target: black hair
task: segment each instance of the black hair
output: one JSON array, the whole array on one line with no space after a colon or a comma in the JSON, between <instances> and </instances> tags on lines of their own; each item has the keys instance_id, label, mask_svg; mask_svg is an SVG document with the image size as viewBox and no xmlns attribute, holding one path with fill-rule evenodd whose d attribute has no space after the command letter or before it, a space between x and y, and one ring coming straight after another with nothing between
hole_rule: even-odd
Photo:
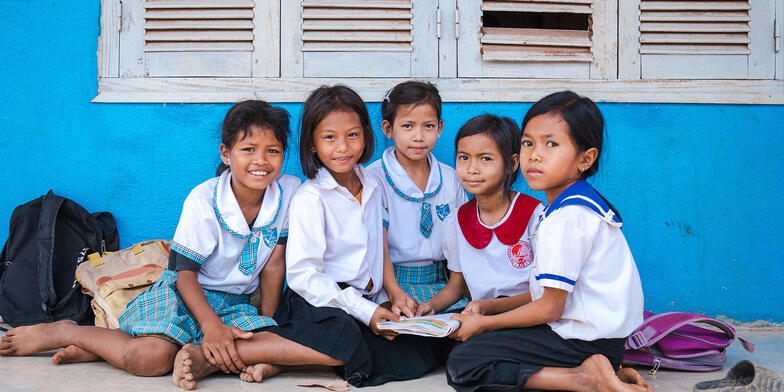
<instances>
[{"instance_id":1,"label":"black hair","mask_svg":"<svg viewBox=\"0 0 784 392\"><path fill-rule=\"evenodd\" d=\"M289 113L284 109L273 107L266 102L261 100L245 100L237 103L228 110L223 122L221 132L221 142L230 150L236 142L245 138L252 132L254 128L270 129L281 144L283 151L287 149L287 137L290 132L289 123ZM229 167L221 162L216 171L216 176L220 175Z\"/></svg>"},{"instance_id":2,"label":"black hair","mask_svg":"<svg viewBox=\"0 0 784 392\"><path fill-rule=\"evenodd\" d=\"M485 133L494 141L502 155L505 173L504 190L509 191L517 177L518 171L514 164L514 156L519 155L521 143L520 130L515 121L507 117L501 117L490 114L484 114L475 117L467 121L459 130L455 138L455 150L457 151L458 143L462 138Z\"/></svg>"},{"instance_id":3,"label":"black hair","mask_svg":"<svg viewBox=\"0 0 784 392\"><path fill-rule=\"evenodd\" d=\"M315 145L314 134L319 123L329 114L336 111L352 112L358 115L363 131L365 145L358 163L365 163L372 157L374 149L374 137L368 112L365 104L359 95L349 87L341 85L322 86L311 92L304 104L301 126L300 145L300 161L303 172L309 180L315 177L319 168L324 166L316 153L312 151Z\"/></svg>"},{"instance_id":4,"label":"black hair","mask_svg":"<svg viewBox=\"0 0 784 392\"><path fill-rule=\"evenodd\" d=\"M389 91L382 101L381 111L383 120L387 121L391 124L394 122L398 109L402 106L412 105L417 106L425 104L431 106L436 112L438 120L441 120L441 109L442 101L438 89L431 83L411 80L401 83L397 85Z\"/></svg>"},{"instance_id":5,"label":"black hair","mask_svg":"<svg viewBox=\"0 0 784 392\"><path fill-rule=\"evenodd\" d=\"M521 129L524 131L527 124L534 117L545 114L556 114L561 116L568 126L570 136L575 145L580 152L586 151L591 148L596 148L598 152L597 157L592 166L581 173L581 179L586 179L598 171L603 142L604 119L596 104L588 98L579 95L571 91L561 91L546 96L535 103L528 111L522 123Z\"/></svg>"},{"instance_id":6,"label":"black hair","mask_svg":"<svg viewBox=\"0 0 784 392\"><path fill-rule=\"evenodd\" d=\"M572 91L567 90L550 94L536 102L527 112L521 126L523 131L530 120L537 116L547 114L557 114L566 122L571 139L580 152L586 151L591 148L596 148L598 153L592 166L580 174L580 179L586 179L598 172L604 137L604 119L598 107L591 99L579 95ZM597 191L597 193L620 218L619 212L606 198Z\"/></svg>"}]
</instances>

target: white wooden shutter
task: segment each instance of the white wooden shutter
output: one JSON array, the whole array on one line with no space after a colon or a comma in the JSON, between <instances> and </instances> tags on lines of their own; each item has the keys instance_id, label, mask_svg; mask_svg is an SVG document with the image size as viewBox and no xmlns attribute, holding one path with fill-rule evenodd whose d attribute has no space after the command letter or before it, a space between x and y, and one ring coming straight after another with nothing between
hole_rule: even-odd
<instances>
[{"instance_id":1,"label":"white wooden shutter","mask_svg":"<svg viewBox=\"0 0 784 392\"><path fill-rule=\"evenodd\" d=\"M579 78L614 78L616 70L614 44L616 25L614 2L605 0L459 0L458 74L462 77ZM585 15L588 21L586 30L536 28L482 27L483 13L493 11L526 14L570 14Z\"/></svg>"},{"instance_id":2,"label":"white wooden shutter","mask_svg":"<svg viewBox=\"0 0 784 392\"><path fill-rule=\"evenodd\" d=\"M427 23L430 17L435 22L437 3L432 0L293 0L283 3L283 18L282 34L283 38L282 73L287 76L303 77L391 77L436 76L438 67L436 23Z\"/></svg>"},{"instance_id":3,"label":"white wooden shutter","mask_svg":"<svg viewBox=\"0 0 784 392\"><path fill-rule=\"evenodd\" d=\"M626 52L637 51L629 55L639 57L639 72L635 69L637 65L632 62L624 66L632 69L620 72L625 77L640 77L644 79L736 79L773 78L775 70L775 60L772 42L775 5L770 0L719 0L705 1L683 0L637 0L639 22L620 30L635 29L636 42L628 43L634 47ZM621 18L630 16L621 14Z\"/></svg>"},{"instance_id":4,"label":"white wooden shutter","mask_svg":"<svg viewBox=\"0 0 784 392\"><path fill-rule=\"evenodd\" d=\"M123 29L121 33L121 72L126 76L161 77L230 77L279 76L279 32L278 0L170 0L123 0Z\"/></svg>"}]
</instances>

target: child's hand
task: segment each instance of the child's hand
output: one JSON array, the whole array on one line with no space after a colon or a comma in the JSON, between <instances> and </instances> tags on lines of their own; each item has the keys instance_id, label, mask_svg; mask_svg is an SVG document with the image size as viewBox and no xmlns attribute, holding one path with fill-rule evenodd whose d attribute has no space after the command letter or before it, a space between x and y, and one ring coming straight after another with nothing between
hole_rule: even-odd
<instances>
[{"instance_id":1,"label":"child's hand","mask_svg":"<svg viewBox=\"0 0 784 392\"><path fill-rule=\"evenodd\" d=\"M435 310L431 302L430 301L426 301L417 307L416 316L427 316L435 314Z\"/></svg>"},{"instance_id":2,"label":"child's hand","mask_svg":"<svg viewBox=\"0 0 784 392\"><path fill-rule=\"evenodd\" d=\"M382 330L378 329L377 324L381 322L388 321L400 321L400 316L381 306L378 306L373 314L369 323L369 326L373 332L373 333L386 339L391 341L395 339L398 335L396 332L388 330Z\"/></svg>"},{"instance_id":3,"label":"child's hand","mask_svg":"<svg viewBox=\"0 0 784 392\"><path fill-rule=\"evenodd\" d=\"M479 300L471 301L461 313L466 314L472 314L487 315L492 313L490 309L490 300L483 299Z\"/></svg>"},{"instance_id":4,"label":"child's hand","mask_svg":"<svg viewBox=\"0 0 784 392\"><path fill-rule=\"evenodd\" d=\"M202 349L205 356L209 363L220 368L225 373L233 372L238 373L245 369L245 366L237 352L234 339L250 339L254 333L235 327L226 325L220 322L213 324L207 324L202 328L203 332Z\"/></svg>"},{"instance_id":5,"label":"child's hand","mask_svg":"<svg viewBox=\"0 0 784 392\"><path fill-rule=\"evenodd\" d=\"M464 341L475 335L479 334L485 331L483 323L486 316L475 314L453 314L449 319L461 321L461 326L456 331L449 335L450 338L460 341Z\"/></svg>"},{"instance_id":6,"label":"child's hand","mask_svg":"<svg viewBox=\"0 0 784 392\"><path fill-rule=\"evenodd\" d=\"M404 315L407 317L413 317L417 311L419 304L404 291L401 290L391 296L390 301L392 305L390 310L394 313L400 315Z\"/></svg>"}]
</instances>

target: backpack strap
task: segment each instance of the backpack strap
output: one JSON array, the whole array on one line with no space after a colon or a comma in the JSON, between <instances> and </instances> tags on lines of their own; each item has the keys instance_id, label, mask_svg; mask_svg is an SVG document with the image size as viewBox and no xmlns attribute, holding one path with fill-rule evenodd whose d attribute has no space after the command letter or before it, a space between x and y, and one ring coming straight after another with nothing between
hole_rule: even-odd
<instances>
[{"instance_id":1,"label":"backpack strap","mask_svg":"<svg viewBox=\"0 0 784 392\"><path fill-rule=\"evenodd\" d=\"M54 249L55 223L58 212L65 199L59 196L54 195L50 189L43 199L39 220L38 243L38 283L39 291L42 303L42 309L46 312L53 310L57 304L56 294L54 290L52 272L52 260Z\"/></svg>"},{"instance_id":2,"label":"backpack strap","mask_svg":"<svg viewBox=\"0 0 784 392\"><path fill-rule=\"evenodd\" d=\"M655 315L646 312L646 319L640 327L627 338L627 347L634 349L638 349L651 346L656 343L669 334L680 328L689 326L692 323L702 323L714 326L726 334L726 344L701 338L694 336L690 336L690 339L700 341L705 344L717 347L727 347L731 341L737 337L745 349L749 352L754 352L754 345L742 338L736 336L734 328L727 324L710 317L694 313L676 312L671 312Z\"/></svg>"}]
</instances>

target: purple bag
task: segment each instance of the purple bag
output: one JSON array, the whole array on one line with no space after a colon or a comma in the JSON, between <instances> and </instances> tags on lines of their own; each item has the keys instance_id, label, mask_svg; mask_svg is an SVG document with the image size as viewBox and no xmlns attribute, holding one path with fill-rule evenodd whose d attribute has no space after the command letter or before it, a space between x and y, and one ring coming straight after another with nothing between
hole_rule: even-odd
<instances>
[{"instance_id":1,"label":"purple bag","mask_svg":"<svg viewBox=\"0 0 784 392\"><path fill-rule=\"evenodd\" d=\"M654 375L659 368L694 371L711 371L720 370L727 359L725 350L737 336L734 329L729 325L707 316L692 313L674 312L656 314L644 312L645 322L627 338L624 362L629 364L653 366L649 373ZM754 352L754 345L742 338L737 338L748 352ZM693 325L693 323L707 324L718 329L708 329Z\"/></svg>"}]
</instances>

